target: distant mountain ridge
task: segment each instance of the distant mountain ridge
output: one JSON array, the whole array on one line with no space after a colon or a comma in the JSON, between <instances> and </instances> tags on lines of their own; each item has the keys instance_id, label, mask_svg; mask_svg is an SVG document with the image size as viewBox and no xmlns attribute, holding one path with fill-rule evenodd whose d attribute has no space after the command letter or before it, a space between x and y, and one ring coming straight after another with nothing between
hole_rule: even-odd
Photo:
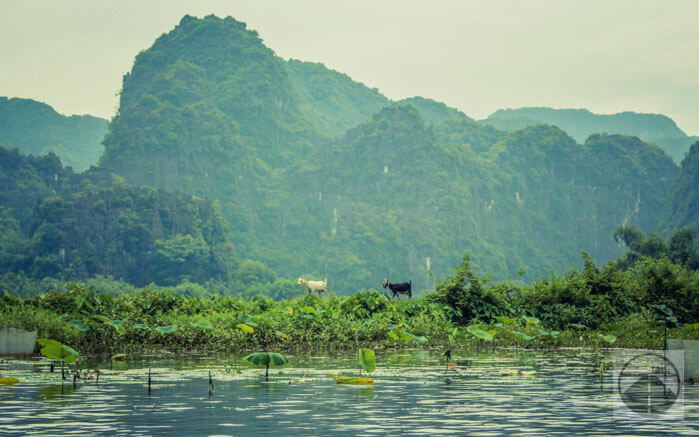
<instances>
[{"instance_id":1,"label":"distant mountain ridge","mask_svg":"<svg viewBox=\"0 0 699 437\"><path fill-rule=\"evenodd\" d=\"M569 133L576 141L583 142L590 134L617 134L637 136L644 141L656 143L671 156L677 164L681 162L690 145L699 138L687 136L676 124L671 118L661 114L646 114L627 111L615 114L595 114L585 109L556 109L544 107L527 107L515 109L500 109L481 122L509 131L539 124L549 124L557 126Z\"/></svg>"},{"instance_id":2,"label":"distant mountain ridge","mask_svg":"<svg viewBox=\"0 0 699 437\"><path fill-rule=\"evenodd\" d=\"M25 233L31 222L69 227L73 220L81 221L79 236L91 235L85 247L73 246L76 261L95 247L120 253L91 233L104 204L115 205L117 221L108 224L137 248L127 263L116 263L120 273L133 275L132 282L154 277L136 272L135 266L156 256L174 276L183 254L194 257L187 275L197 281L230 276L231 265L213 263L208 271L205 260L222 258L228 240L231 259L260 261L284 278L309 277L329 279L329 289L343 293L379 287L383 279L413 281L416 291L431 288L434 276L446 275L469 251L475 268L492 273L496 279L518 279L527 270L527 279L574 266L583 250L599 262L619 257L623 250L612 240L613 229L622 224L636 225L645 232L657 231L672 212L667 198L674 188L680 201L686 197L676 183L680 170L659 147L629 135L593 134L578 142L561 127L535 120L532 126L502 130L440 103L420 96L393 102L374 90L320 64L281 60L246 24L230 18L184 16L178 25L136 56L132 71L124 75L119 112L109 125L99 166L79 178L82 184L99 185L100 178L117 180L97 195L93 187L45 204L56 214L41 215L41 200L51 196L51 171L60 176L60 162L54 155L45 161L33 207L16 210L26 192L29 197L36 182L13 185L14 176L0 175L7 201ZM163 234L158 224L167 218L173 200L186 232ZM93 270L75 261L76 271L109 273L107 264ZM684 186L691 188L694 166L687 166ZM138 249L138 233L151 243ZM663 123L661 132L674 132ZM215 223L228 222L227 231Z\"/></svg>"},{"instance_id":3,"label":"distant mountain ridge","mask_svg":"<svg viewBox=\"0 0 699 437\"><path fill-rule=\"evenodd\" d=\"M82 171L96 164L104 149L101 143L107 131L107 120L89 115L79 115L65 116L58 113L49 105L29 99L0 97L0 145L10 148L17 147L25 154L44 155L52 152L59 156L64 164L70 166L76 171Z\"/></svg>"}]
</instances>

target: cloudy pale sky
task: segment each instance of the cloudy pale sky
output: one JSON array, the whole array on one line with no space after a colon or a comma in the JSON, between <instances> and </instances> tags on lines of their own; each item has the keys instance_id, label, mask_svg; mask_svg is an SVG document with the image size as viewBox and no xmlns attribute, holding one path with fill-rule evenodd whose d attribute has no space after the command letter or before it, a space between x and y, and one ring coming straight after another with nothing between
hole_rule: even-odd
<instances>
[{"instance_id":1,"label":"cloudy pale sky","mask_svg":"<svg viewBox=\"0 0 699 437\"><path fill-rule=\"evenodd\" d=\"M158 36L172 29L183 15L230 15L258 31L266 44L282 57L323 63L395 99L418 95L442 101L480 120L501 107L548 106L559 108L585 108L598 113L612 113L626 110L667 114L689 135L699 135L699 0L616 1L520 0L469 1L459 0L404 1L384 0L236 0L220 1L134 0L102 1L94 0L32 1L0 0L0 96L32 98L49 104L64 114L92 114L110 119L116 110L122 75L130 70L136 53L149 47Z\"/></svg>"}]
</instances>

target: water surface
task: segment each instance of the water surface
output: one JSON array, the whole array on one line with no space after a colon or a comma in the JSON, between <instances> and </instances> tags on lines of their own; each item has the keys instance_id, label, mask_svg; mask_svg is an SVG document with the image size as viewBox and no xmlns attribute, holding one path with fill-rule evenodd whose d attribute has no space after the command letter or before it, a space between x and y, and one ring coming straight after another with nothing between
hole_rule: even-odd
<instances>
[{"instance_id":1,"label":"water surface","mask_svg":"<svg viewBox=\"0 0 699 437\"><path fill-rule=\"evenodd\" d=\"M685 385L681 420L615 415L623 406L614 392L614 362L609 352L576 349L541 352L506 350L479 352L472 350L451 350L457 365L447 371L442 350L405 349L376 352L375 386L336 385L331 376L358 374L355 353L287 353L291 366L271 370L269 380L264 380L264 371L243 364L239 356L191 356L184 358L142 357L122 363L85 363L102 368L98 386L95 380L79 381L75 390L71 379L62 384L60 372L50 373L45 360L0 362L0 374L20 378L20 385L0 388L0 434L5 435L293 435L537 435L695 435L699 433L699 388ZM152 382L150 394L146 382L150 361ZM209 372L215 386L209 393Z\"/></svg>"}]
</instances>

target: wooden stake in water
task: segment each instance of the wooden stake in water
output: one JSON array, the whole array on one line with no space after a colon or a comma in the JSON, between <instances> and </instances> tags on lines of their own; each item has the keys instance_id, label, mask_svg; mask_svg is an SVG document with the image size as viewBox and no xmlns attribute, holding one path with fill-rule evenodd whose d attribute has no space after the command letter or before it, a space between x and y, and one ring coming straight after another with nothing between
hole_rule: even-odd
<instances>
[{"instance_id":1,"label":"wooden stake in water","mask_svg":"<svg viewBox=\"0 0 699 437\"><path fill-rule=\"evenodd\" d=\"M152 393L151 392L151 369L149 365L148 378L148 394Z\"/></svg>"},{"instance_id":2,"label":"wooden stake in water","mask_svg":"<svg viewBox=\"0 0 699 437\"><path fill-rule=\"evenodd\" d=\"M213 395L214 387L213 381L211 375L211 371L209 371L209 396L211 396Z\"/></svg>"}]
</instances>

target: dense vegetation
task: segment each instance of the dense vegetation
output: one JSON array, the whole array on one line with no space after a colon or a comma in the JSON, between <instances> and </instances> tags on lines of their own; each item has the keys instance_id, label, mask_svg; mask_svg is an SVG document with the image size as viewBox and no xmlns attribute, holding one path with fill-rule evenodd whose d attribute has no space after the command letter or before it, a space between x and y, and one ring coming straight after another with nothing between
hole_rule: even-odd
<instances>
[{"instance_id":1,"label":"dense vegetation","mask_svg":"<svg viewBox=\"0 0 699 437\"><path fill-rule=\"evenodd\" d=\"M501 129L509 131L522 129L526 127L541 124L547 124L554 125L564 130L578 142L583 142L590 134L617 134L637 136L644 141L655 143L659 146L679 164L683 159L691 144L699 138L687 136L669 117L658 114L645 114L630 112L625 112L607 115L594 114L585 109L557 109L542 107L523 108L498 110L482 122Z\"/></svg>"},{"instance_id":2,"label":"dense vegetation","mask_svg":"<svg viewBox=\"0 0 699 437\"><path fill-rule=\"evenodd\" d=\"M670 328L670 337L699 338L699 272L685 263L674 263L663 253L657 257L638 255L631 264L630 257L598 267L583 253L584 267L571 269L567 274L540 278L527 287L507 282L494 282L472 271L469 255L464 256L460 266L449 276L438 280L434 291L417 299L390 300L385 293L374 290L361 292L346 297L305 295L275 302L265 295L244 299L207 292L199 295L183 294L194 285L185 283L175 287L159 287L152 285L137 290L107 281L64 284L64 291L52 290L24 300L5 292L0 309L2 325L38 329L40 337L51 338L71 345L84 352L128 350L140 351L146 348L236 350L257 348L322 347L347 347L365 344L395 346L426 341L430 345L473 344L517 345L526 347L593 346L661 347L665 327ZM677 236L695 248L694 234ZM630 235L629 229L620 229L619 235ZM643 240L653 237L636 234ZM699 257L694 248L690 257Z\"/></svg>"},{"instance_id":3,"label":"dense vegetation","mask_svg":"<svg viewBox=\"0 0 699 437\"><path fill-rule=\"evenodd\" d=\"M321 132L333 137L341 137L346 130L364 122L381 109L391 102L376 89L370 89L363 85L354 81L346 75L326 68L323 64L304 62L291 59L285 65L291 81L300 101L299 107Z\"/></svg>"},{"instance_id":4,"label":"dense vegetation","mask_svg":"<svg viewBox=\"0 0 699 437\"><path fill-rule=\"evenodd\" d=\"M671 195L671 209L666 226L671 229L676 229L684 227L691 227L695 229L699 229L699 140L691 146L691 148L689 152L682 162L680 173L674 185Z\"/></svg>"},{"instance_id":5,"label":"dense vegetation","mask_svg":"<svg viewBox=\"0 0 699 437\"><path fill-rule=\"evenodd\" d=\"M10 148L18 147L23 154L45 155L51 152L59 156L64 164L71 167L76 171L83 171L96 164L104 149L101 143L107 131L107 120L87 115L64 116L56 112L51 106L28 99L0 97L0 145Z\"/></svg>"},{"instance_id":6,"label":"dense vegetation","mask_svg":"<svg viewBox=\"0 0 699 437\"><path fill-rule=\"evenodd\" d=\"M668 195L679 171L659 148L623 135L593 135L582 145L558 128L543 125L507 132L477 122L441 103L418 97L392 104L377 92L321 65L279 59L246 24L230 19L184 17L178 26L136 57L132 71L124 76L119 113L110 123L100 167L79 175L62 168L56 157L26 158L7 152L8 165L3 167L2 210L4 273L14 285L51 277L84 281L94 275L112 276L138 286L175 284L184 278L201 285L211 282L233 294L253 295L270 283L277 298L294 292L293 278L328 279L330 289L343 295L379 286L385 277L393 281L412 280L417 291L434 288L433 275L444 276L466 251L474 255L473 270L490 272L497 278L529 281L553 271L564 271L579 260L578 251L585 251L598 264L623 254L611 235L619 224L635 225L643 232L678 229L675 222L668 226ZM675 188L679 206L690 190L695 167L686 166L684 189ZM46 230L53 231L46 250L37 245ZM167 228L173 217L181 228Z\"/></svg>"}]
</instances>

